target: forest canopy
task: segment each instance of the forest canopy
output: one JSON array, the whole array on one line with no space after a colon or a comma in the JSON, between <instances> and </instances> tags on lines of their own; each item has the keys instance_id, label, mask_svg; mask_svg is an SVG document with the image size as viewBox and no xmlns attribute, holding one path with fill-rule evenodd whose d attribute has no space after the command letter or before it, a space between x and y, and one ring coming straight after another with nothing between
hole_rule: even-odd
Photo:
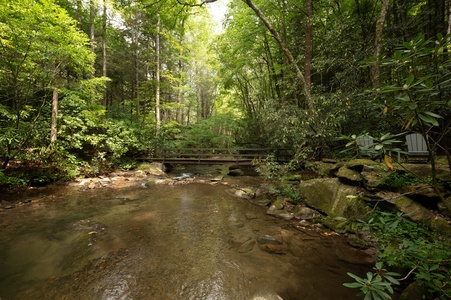
<instances>
[{"instance_id":1,"label":"forest canopy","mask_svg":"<svg viewBox=\"0 0 451 300\"><path fill-rule=\"evenodd\" d=\"M133 167L133 159L140 155L152 155L152 149L162 147L261 147L290 149L296 163L308 159L340 156L345 144L336 137L369 133L374 137L415 131L430 136L433 144L440 152L449 154L450 94L450 58L451 4L444 0L427 1L413 0L392 1L354 0L327 1L197 0L0 0L0 149L1 169L6 169L18 161L30 164L44 164L63 177L70 178L83 174L98 174L119 166L124 168ZM227 11L218 25L211 12L219 4L227 4Z\"/></svg>"}]
</instances>

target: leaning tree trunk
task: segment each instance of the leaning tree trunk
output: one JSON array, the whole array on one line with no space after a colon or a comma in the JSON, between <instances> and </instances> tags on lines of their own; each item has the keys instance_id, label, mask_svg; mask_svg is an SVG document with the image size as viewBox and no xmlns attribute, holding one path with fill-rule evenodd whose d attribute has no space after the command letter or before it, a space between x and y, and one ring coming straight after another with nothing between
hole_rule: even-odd
<instances>
[{"instance_id":1,"label":"leaning tree trunk","mask_svg":"<svg viewBox=\"0 0 451 300\"><path fill-rule=\"evenodd\" d=\"M315 112L315 107L313 103L311 94L310 87L307 83L304 75L297 64L291 52L288 47L287 41L278 33L269 21L261 10L250 0L241 0L245 3L252 9L264 24L270 32L279 45L293 67L300 82L303 89L306 100L307 107L310 112Z\"/></svg>"}]
</instances>

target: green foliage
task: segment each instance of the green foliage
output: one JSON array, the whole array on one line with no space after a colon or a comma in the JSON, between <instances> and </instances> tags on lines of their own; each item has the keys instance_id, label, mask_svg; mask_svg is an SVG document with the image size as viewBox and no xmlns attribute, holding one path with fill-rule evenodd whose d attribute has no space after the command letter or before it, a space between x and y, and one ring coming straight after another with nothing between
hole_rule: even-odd
<instances>
[{"instance_id":1,"label":"green foliage","mask_svg":"<svg viewBox=\"0 0 451 300\"><path fill-rule=\"evenodd\" d=\"M9 190L9 189L13 190L27 185L27 181L19 177L5 175L1 170L0 173L0 189L2 189Z\"/></svg>"},{"instance_id":2,"label":"green foliage","mask_svg":"<svg viewBox=\"0 0 451 300\"><path fill-rule=\"evenodd\" d=\"M404 128L408 128L417 126L424 129L434 126L439 126L439 121L450 107L443 95L442 88L448 85L449 69L447 72L445 66L447 53L443 52L446 47L446 37L439 35L436 40L427 40L422 33L412 40L398 45L392 57L383 59L382 65L388 67L390 72L390 76L394 77L393 84L388 84L382 87L379 92L388 95L385 99L387 104L386 111L394 115L402 115Z\"/></svg>"},{"instance_id":3,"label":"green foliage","mask_svg":"<svg viewBox=\"0 0 451 300\"><path fill-rule=\"evenodd\" d=\"M289 198L291 202L295 204L299 202L301 198L298 189L300 189L296 186L289 185L285 185L282 189L281 191L281 195L282 195Z\"/></svg>"},{"instance_id":4,"label":"green foliage","mask_svg":"<svg viewBox=\"0 0 451 300\"><path fill-rule=\"evenodd\" d=\"M50 114L50 101L56 78L66 73L67 81L76 81L76 76L84 72L91 72L92 64L94 57L87 45L89 40L86 35L76 28L76 21L69 17L66 11L50 0L35 1L19 0L1 1L0 18L0 41L2 52L0 59L0 99L2 103L0 107L0 156L12 159L21 156L26 156L28 149L45 147L48 142L48 133Z\"/></svg>"},{"instance_id":5,"label":"green foliage","mask_svg":"<svg viewBox=\"0 0 451 300\"><path fill-rule=\"evenodd\" d=\"M359 288L361 294L365 296L364 299L367 300L390 300L393 298L389 295L394 293L392 285L399 285L399 281L395 277L399 276L400 274L393 272L389 272L385 269L383 269L383 264L379 261L375 266L375 272L367 272L366 278L362 278L352 273L346 273L356 281L352 283L346 283L342 285L351 288Z\"/></svg>"},{"instance_id":6,"label":"green foliage","mask_svg":"<svg viewBox=\"0 0 451 300\"><path fill-rule=\"evenodd\" d=\"M451 262L448 257L451 257L451 242L447 239L439 237L437 233L432 232L416 223L411 221L403 213L394 213L375 210L367 221L362 221L362 229L370 231L374 240L379 245L379 260L389 267L409 274L411 273L415 276L411 280L426 288L429 294L424 296L427 297L441 299L450 299L451 291L451 286L449 286L449 279L451 275Z\"/></svg>"},{"instance_id":7,"label":"green foliage","mask_svg":"<svg viewBox=\"0 0 451 300\"><path fill-rule=\"evenodd\" d=\"M378 157L382 157L390 152L401 153L406 153L396 146L403 141L396 139L404 133L394 135L389 133L383 134L379 137L373 137L365 132L358 135L354 134L350 135L343 135L337 139L347 141L347 144L344 146L348 149L343 150L342 153L349 152L353 153L355 155L366 155L374 158ZM363 145L359 140L361 137L367 141L371 141L371 143L367 143L367 145Z\"/></svg>"},{"instance_id":8,"label":"green foliage","mask_svg":"<svg viewBox=\"0 0 451 300\"><path fill-rule=\"evenodd\" d=\"M53 153L48 156L69 178L84 173L94 175L112 168L121 163L121 160L129 154L134 155L144 152L147 148L151 139L150 135L154 131L149 126L124 114L118 119L115 114L106 114L103 106L97 104L101 97L105 79L98 78L81 81L78 90L63 90L60 105L60 120L59 139Z\"/></svg>"},{"instance_id":9,"label":"green foliage","mask_svg":"<svg viewBox=\"0 0 451 300\"><path fill-rule=\"evenodd\" d=\"M391 190L396 191L408 186L417 184L422 183L428 183L432 182L430 177L424 178L420 178L416 177L409 173L392 172L389 176L385 179L384 184L385 187Z\"/></svg>"},{"instance_id":10,"label":"green foliage","mask_svg":"<svg viewBox=\"0 0 451 300\"><path fill-rule=\"evenodd\" d=\"M234 146L235 142L233 137L237 129L237 124L236 117L230 113L226 113L224 114L217 114L208 119L201 120L196 123L184 128L182 133L179 128L177 134L178 139L177 143L182 147L197 147L226 148Z\"/></svg>"}]
</instances>

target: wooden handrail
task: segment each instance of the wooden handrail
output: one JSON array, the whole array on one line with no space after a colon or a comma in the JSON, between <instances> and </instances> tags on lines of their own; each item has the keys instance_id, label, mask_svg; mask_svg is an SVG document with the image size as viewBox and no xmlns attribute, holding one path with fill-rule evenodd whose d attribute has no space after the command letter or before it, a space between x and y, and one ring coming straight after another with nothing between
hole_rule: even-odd
<instances>
[{"instance_id":1,"label":"wooden handrail","mask_svg":"<svg viewBox=\"0 0 451 300\"><path fill-rule=\"evenodd\" d=\"M246 163L250 164L254 159L265 158L272 153L276 156L276 160L283 161L287 161L287 159L281 159L286 158L290 155L279 156L281 151L287 150L285 149L257 148L156 148L154 151L154 155L153 160L162 162L163 163L210 163L218 162L223 163L231 162L240 163Z\"/></svg>"}]
</instances>

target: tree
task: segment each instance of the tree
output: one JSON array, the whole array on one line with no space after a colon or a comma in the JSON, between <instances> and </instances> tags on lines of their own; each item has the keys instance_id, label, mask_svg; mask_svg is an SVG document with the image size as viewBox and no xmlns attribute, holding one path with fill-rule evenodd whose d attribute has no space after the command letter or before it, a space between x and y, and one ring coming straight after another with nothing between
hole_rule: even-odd
<instances>
[{"instance_id":1,"label":"tree","mask_svg":"<svg viewBox=\"0 0 451 300\"><path fill-rule=\"evenodd\" d=\"M262 11L254 4L252 0L241 0L245 3L252 9L268 29L281 48L291 64L295 71L297 76L300 81L303 88L304 93L306 100L307 107L309 111L314 112L315 108L313 103L310 88L310 86L307 82L303 73L300 69L293 55L289 49L287 41L280 35Z\"/></svg>"},{"instance_id":2,"label":"tree","mask_svg":"<svg viewBox=\"0 0 451 300\"><path fill-rule=\"evenodd\" d=\"M0 61L0 69L4 70L0 75L0 96L5 104L0 105L2 126L4 131L9 133L2 137L0 151L6 150L3 167L7 166L9 160L25 149L34 132L37 122L48 103L49 94L52 90L52 129L51 142L56 141L56 121L58 102L58 90L64 70L69 74L79 74L84 71L91 71L93 57L87 46L89 41L86 36L76 29L76 22L62 9L49 0L44 0L37 3L24 0L14 0L1 4L0 17L1 34L0 43L2 54ZM39 93L42 97L36 97Z\"/></svg>"},{"instance_id":3,"label":"tree","mask_svg":"<svg viewBox=\"0 0 451 300\"><path fill-rule=\"evenodd\" d=\"M376 29L374 47L375 48L374 53L374 57L379 58L382 53L383 41L383 30L388 11L389 6L390 4L390 0L383 0L383 1L379 17L376 24ZM380 66L377 60L373 63L371 71L373 86L376 89L380 87Z\"/></svg>"}]
</instances>

